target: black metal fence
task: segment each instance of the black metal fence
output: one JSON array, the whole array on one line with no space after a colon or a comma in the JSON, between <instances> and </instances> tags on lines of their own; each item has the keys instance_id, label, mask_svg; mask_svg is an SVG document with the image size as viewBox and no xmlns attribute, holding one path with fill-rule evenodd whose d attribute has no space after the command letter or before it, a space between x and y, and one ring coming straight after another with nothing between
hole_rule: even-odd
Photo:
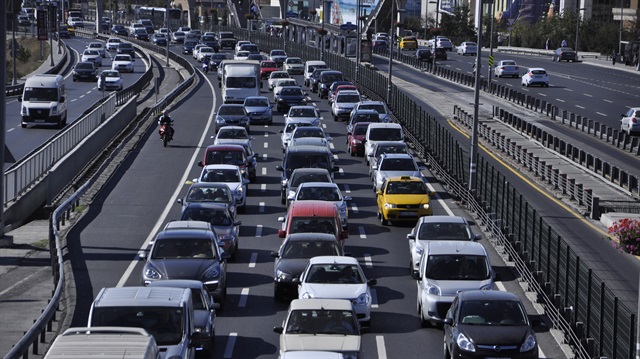
<instances>
[{"instance_id":1,"label":"black metal fence","mask_svg":"<svg viewBox=\"0 0 640 359\"><path fill-rule=\"evenodd\" d=\"M408 95L389 82L387 78L371 67L359 66L357 72L355 62L343 57L301 44L290 42L264 34L229 28L240 38L249 38L264 51L283 47L290 56L297 56L307 60L322 58L331 68L342 71L345 77L356 81L360 91L375 100L385 100L394 114L393 120L403 125L410 145L416 154L421 157L452 196L463 202L490 234L490 241L513 262L522 280L527 284L528 290L536 293L538 299L555 328L564 332L564 342L571 346L577 358L631 358L635 357L636 314L618 300L616 296L589 266L573 250L520 193L506 181L505 177L482 156L478 153L476 193L471 193L467 190L469 167L469 154L446 128L432 117ZM462 83L471 83L472 76L450 73ZM446 70L436 66L435 72L442 75Z\"/></svg>"}]
</instances>

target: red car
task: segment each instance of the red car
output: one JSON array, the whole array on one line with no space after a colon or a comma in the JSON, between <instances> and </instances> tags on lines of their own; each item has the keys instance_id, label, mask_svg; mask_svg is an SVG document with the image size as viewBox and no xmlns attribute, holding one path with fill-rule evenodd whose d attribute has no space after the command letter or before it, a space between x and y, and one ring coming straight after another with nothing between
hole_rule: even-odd
<instances>
[{"instance_id":1,"label":"red car","mask_svg":"<svg viewBox=\"0 0 640 359\"><path fill-rule=\"evenodd\" d=\"M347 137L348 151L351 156L364 156L364 141L366 134L368 126L371 122L359 122L354 125L352 133L348 133Z\"/></svg>"},{"instance_id":2,"label":"red car","mask_svg":"<svg viewBox=\"0 0 640 359\"><path fill-rule=\"evenodd\" d=\"M275 61L268 60L264 60L260 62L260 74L261 78L265 79L269 78L270 74L275 71L278 71L279 69Z\"/></svg>"}]
</instances>

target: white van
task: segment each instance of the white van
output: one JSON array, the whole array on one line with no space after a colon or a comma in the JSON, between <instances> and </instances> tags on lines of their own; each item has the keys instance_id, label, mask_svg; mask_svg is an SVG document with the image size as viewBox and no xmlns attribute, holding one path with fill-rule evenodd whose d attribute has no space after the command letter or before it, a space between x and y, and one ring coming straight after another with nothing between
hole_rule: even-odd
<instances>
[{"instance_id":1,"label":"white van","mask_svg":"<svg viewBox=\"0 0 640 359\"><path fill-rule=\"evenodd\" d=\"M375 143L382 141L404 141L404 133L401 125L396 123L372 123L368 126L365 138L365 152L364 156L367 163L369 155L372 154Z\"/></svg>"},{"instance_id":2,"label":"white van","mask_svg":"<svg viewBox=\"0 0 640 359\"><path fill-rule=\"evenodd\" d=\"M194 311L191 290L183 288L149 287L121 287L119 288L104 288L99 292L90 309L88 324L90 328L107 326L130 327L143 328L154 337L163 358L194 359L197 344L201 335L195 331L194 320Z\"/></svg>"},{"instance_id":3,"label":"white van","mask_svg":"<svg viewBox=\"0 0 640 359\"><path fill-rule=\"evenodd\" d=\"M222 79L219 85L222 90L222 96L224 104L233 103L244 103L246 97L259 96L262 85L260 74L260 65L258 61L245 61L238 63L225 61L222 73Z\"/></svg>"},{"instance_id":4,"label":"white van","mask_svg":"<svg viewBox=\"0 0 640 359\"><path fill-rule=\"evenodd\" d=\"M308 87L309 87L310 83L310 79L312 75L314 70L320 68L328 68L328 67L324 61L314 60L312 61L306 61L304 67L304 85Z\"/></svg>"},{"instance_id":5,"label":"white van","mask_svg":"<svg viewBox=\"0 0 640 359\"><path fill-rule=\"evenodd\" d=\"M43 359L90 359L94 358L105 359L118 359L122 358L133 359L161 359L160 353L153 337L142 328L112 327L88 328L84 327L68 328L64 333L57 337Z\"/></svg>"},{"instance_id":6,"label":"white van","mask_svg":"<svg viewBox=\"0 0 640 359\"><path fill-rule=\"evenodd\" d=\"M23 95L17 99L21 104L20 111L21 119L21 127L24 128L28 125L55 125L61 128L65 126L67 121L66 88L64 78L60 75L39 74L27 78L24 86Z\"/></svg>"}]
</instances>

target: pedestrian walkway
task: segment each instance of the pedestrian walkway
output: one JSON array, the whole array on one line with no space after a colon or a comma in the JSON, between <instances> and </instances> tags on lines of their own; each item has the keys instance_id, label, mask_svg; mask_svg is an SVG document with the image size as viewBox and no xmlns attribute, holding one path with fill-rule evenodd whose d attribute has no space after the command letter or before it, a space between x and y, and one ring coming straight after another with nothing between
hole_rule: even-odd
<instances>
[{"instance_id":1,"label":"pedestrian walkway","mask_svg":"<svg viewBox=\"0 0 640 359\"><path fill-rule=\"evenodd\" d=\"M49 239L49 220L35 220L15 229L9 230L0 241L0 316L3 324L0 328L0 358L4 357L16 342L18 342L39 316L51 297L54 289L48 243ZM172 61L169 68L163 66L164 78L159 90L158 100L169 93L189 74L185 71L177 68L177 64ZM154 86L148 86L138 97L146 100L138 105L138 114L143 109L151 106L155 103ZM50 68L48 60L35 73L43 73ZM154 78L160 75L159 69L154 66ZM54 61L58 61L57 55L54 50ZM31 354L31 358L40 356ZM152 92L152 96L146 95Z\"/></svg>"}]
</instances>

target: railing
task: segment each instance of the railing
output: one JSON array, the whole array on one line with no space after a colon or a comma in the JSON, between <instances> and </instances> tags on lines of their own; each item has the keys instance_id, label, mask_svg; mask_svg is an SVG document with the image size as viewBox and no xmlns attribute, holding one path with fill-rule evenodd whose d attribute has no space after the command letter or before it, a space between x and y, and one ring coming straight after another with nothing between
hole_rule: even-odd
<instances>
[{"instance_id":1,"label":"railing","mask_svg":"<svg viewBox=\"0 0 640 359\"><path fill-rule=\"evenodd\" d=\"M393 112L393 120L403 125L410 146L430 167L432 172L454 198L464 203L491 237L490 241L512 262L529 291L534 292L554 327L564 333L564 341L572 347L577 358L633 358L635 354L636 314L623 304L598 276L545 220L505 178L501 173L479 154L475 193L468 192L469 152L459 144L448 130L395 85L391 85L391 96L387 104ZM375 100L387 100L388 78L371 68L361 65L356 75L354 61L326 51L323 58L330 68L342 71L346 78L354 80L362 93ZM307 60L321 58L319 49L292 42L286 42L287 53ZM265 51L283 46L283 40L260 33L251 33L251 39ZM564 188L585 203L591 202L589 193L562 182ZM520 158L527 166L543 171L530 157L521 153ZM468 75L447 73L462 83L471 82ZM247 36L245 29L233 29L237 36ZM546 172L546 176L561 182L555 174ZM435 72L441 75L447 72L437 66Z\"/></svg>"},{"instance_id":2,"label":"railing","mask_svg":"<svg viewBox=\"0 0 640 359\"><path fill-rule=\"evenodd\" d=\"M59 41L63 43L62 47L64 52L62 59L54 66L45 72L45 74L58 74L63 67L66 63L66 60L68 56L66 45L60 39ZM6 97L14 96L18 96L22 94L24 87L24 83L19 83L21 84L5 86Z\"/></svg>"}]
</instances>

